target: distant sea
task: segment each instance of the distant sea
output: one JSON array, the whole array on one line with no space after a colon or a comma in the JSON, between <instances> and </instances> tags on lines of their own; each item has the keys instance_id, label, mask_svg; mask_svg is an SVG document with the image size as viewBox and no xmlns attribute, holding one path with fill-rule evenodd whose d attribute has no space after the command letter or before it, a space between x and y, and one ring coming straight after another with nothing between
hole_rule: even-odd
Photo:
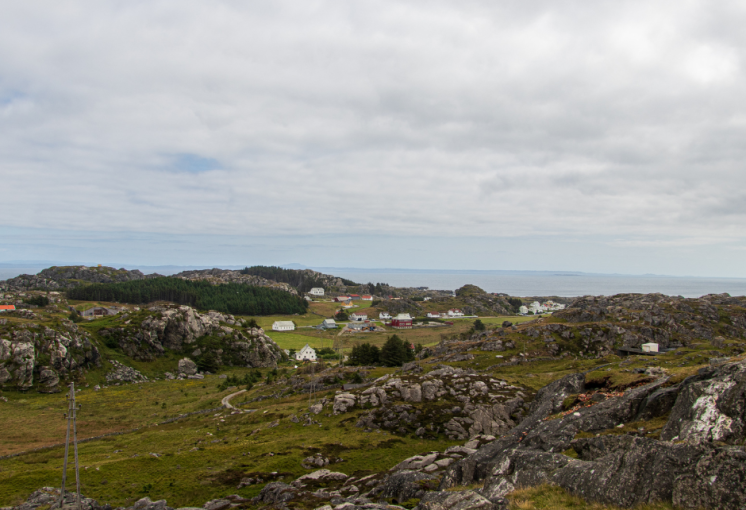
<instances>
[{"instance_id":1,"label":"distant sea","mask_svg":"<svg viewBox=\"0 0 746 510\"><path fill-rule=\"evenodd\" d=\"M398 287L426 287L439 290L455 290L466 284L474 284L488 292L504 293L515 296L546 296L573 297L587 295L611 295L621 293L660 293L673 296L696 297L713 293L728 293L734 296L746 296L746 279L659 276L655 275L613 275L586 273L527 271L437 271L394 269L314 268L318 271L346 278L361 283L386 283Z\"/></svg>"},{"instance_id":2,"label":"distant sea","mask_svg":"<svg viewBox=\"0 0 746 510\"><path fill-rule=\"evenodd\" d=\"M734 296L746 296L746 278L732 278L679 277L651 275L627 275L553 271L425 270L403 269L374 269L319 267L311 267L317 271L342 277L361 283L386 283L399 287L426 287L439 290L455 290L466 284L474 284L489 292L504 293L515 296L546 296L573 297L587 295L611 295L621 293L660 293L673 296L696 297L712 293L728 293ZM34 274L53 263L19 264L0 263L0 280L11 278L23 273ZM123 264L114 266L130 269L139 269L147 274L155 272L165 275L173 274L190 269L202 269L206 266L140 266ZM290 264L285 267L298 269L306 267L299 264ZM220 266L225 269L239 269L245 266Z\"/></svg>"}]
</instances>

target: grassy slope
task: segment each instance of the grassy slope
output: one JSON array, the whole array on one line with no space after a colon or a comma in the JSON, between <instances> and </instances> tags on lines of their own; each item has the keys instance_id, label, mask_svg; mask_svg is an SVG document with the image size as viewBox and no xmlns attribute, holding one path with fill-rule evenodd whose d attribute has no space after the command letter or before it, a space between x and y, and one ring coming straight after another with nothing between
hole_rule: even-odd
<instances>
[{"instance_id":1,"label":"grassy slope","mask_svg":"<svg viewBox=\"0 0 746 510\"><path fill-rule=\"evenodd\" d=\"M236 493L249 497L257 494L259 487L235 488L241 477L253 472L268 473L276 471L287 481L305 472L299 461L318 450L345 459L329 468L347 473L386 470L405 457L431 450L441 450L454 443L393 436L386 433L366 433L354 426L357 413L313 417L323 425L305 426L288 421L289 415L306 413L309 402L307 394L256 402L257 413L231 416L221 413L198 414L164 426L155 424L179 414L219 407L221 398L235 389L219 392L217 375L201 381L167 381L112 387L94 393L92 385L104 381L106 366L88 373L77 398L83 405L79 423L79 438L117 431L140 430L80 444L83 493L115 505L129 504L146 494L155 499L166 498L171 506L200 505L211 498ZM539 353L544 343L539 341L498 353L471 350L475 360L451 364L489 370L494 376L535 389L571 372L586 371L603 364L612 364L589 373L588 380L620 388L647 377L630 371L635 368L660 365L671 373L673 381L681 380L708 362L712 345L705 343L655 357L620 358L614 355L601 359L569 359L531 362L513 366L496 366L524 350ZM9 402L0 404L0 423L4 424L4 434L0 436L0 455L64 441L64 396L4 391ZM58 447L0 460L0 505L16 504L39 486L60 484L63 448ZM583 502L556 488L541 487L518 491L511 496L514 508L536 509L547 508L610 509L606 506ZM325 342L346 337L350 344L358 340L382 344L392 332L337 337L335 333L307 332L301 329L291 334L270 333L283 348L294 342L319 341L322 334ZM463 320L448 328L427 328L395 332L409 341L431 345L440 341L440 334L457 335L470 329L472 320ZM137 363L99 344L105 358L118 359L152 377L174 369L180 356L172 353L151 363ZM235 399L234 403L277 390L257 384L251 391ZM108 324L109 318L80 323L92 333ZM393 370L378 367L369 376L377 377ZM242 375L247 369L231 369L228 373ZM664 505L643 507L650 510L671 507ZM279 426L269 427L278 418ZM426 372L434 365L424 364ZM506 318L494 318L497 324Z\"/></svg>"}]
</instances>

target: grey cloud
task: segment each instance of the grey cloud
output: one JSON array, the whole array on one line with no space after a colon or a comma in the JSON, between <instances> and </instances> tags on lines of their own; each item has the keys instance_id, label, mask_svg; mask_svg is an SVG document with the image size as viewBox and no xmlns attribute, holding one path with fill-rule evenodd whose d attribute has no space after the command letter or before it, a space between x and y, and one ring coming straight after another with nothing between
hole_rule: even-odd
<instances>
[{"instance_id":1,"label":"grey cloud","mask_svg":"<svg viewBox=\"0 0 746 510\"><path fill-rule=\"evenodd\" d=\"M744 187L746 95L744 13L737 3L561 2L515 3L434 1L423 7L420 2L205 3L188 2L56 3L23 2L5 6L0 25L0 174L6 191L0 213L21 226L68 228L94 219L112 230L189 234L280 235L354 233L408 235L436 230L442 237L543 235L549 247L555 234L603 236L610 232L643 243L667 234L683 241L707 237L717 243L739 242L738 227L746 218L738 190Z\"/></svg>"}]
</instances>

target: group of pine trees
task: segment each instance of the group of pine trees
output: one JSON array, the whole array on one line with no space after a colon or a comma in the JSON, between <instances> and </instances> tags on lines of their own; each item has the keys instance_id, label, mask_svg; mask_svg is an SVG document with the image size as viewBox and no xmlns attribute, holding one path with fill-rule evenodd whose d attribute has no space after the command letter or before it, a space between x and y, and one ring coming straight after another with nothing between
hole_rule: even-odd
<instances>
[{"instance_id":1,"label":"group of pine trees","mask_svg":"<svg viewBox=\"0 0 746 510\"><path fill-rule=\"evenodd\" d=\"M238 315L288 315L305 313L308 308L308 302L302 298L280 290L232 283L216 285L203 281L193 281L164 277L144 280L105 284L95 284L68 289L67 294L69 299L92 301L103 301L136 304L145 304L156 301L168 301L183 305L187 305L203 310L211 310Z\"/></svg>"},{"instance_id":2,"label":"group of pine trees","mask_svg":"<svg viewBox=\"0 0 746 510\"><path fill-rule=\"evenodd\" d=\"M354 346L348 360L348 365L360 366L381 365L389 367L393 367L400 366L415 359L415 351L410 344L406 342L395 334L387 339L386 343L380 348L367 342Z\"/></svg>"}]
</instances>

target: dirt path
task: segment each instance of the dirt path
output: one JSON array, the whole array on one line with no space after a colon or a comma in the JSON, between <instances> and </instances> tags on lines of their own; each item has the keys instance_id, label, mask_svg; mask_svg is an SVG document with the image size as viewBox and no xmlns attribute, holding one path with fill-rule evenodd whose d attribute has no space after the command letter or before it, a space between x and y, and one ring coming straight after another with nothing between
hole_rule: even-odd
<instances>
[{"instance_id":1,"label":"dirt path","mask_svg":"<svg viewBox=\"0 0 746 510\"><path fill-rule=\"evenodd\" d=\"M244 389L226 396L222 399L221 404L228 409L237 409L232 405L230 404L230 400L234 397L247 391L248 390Z\"/></svg>"}]
</instances>

